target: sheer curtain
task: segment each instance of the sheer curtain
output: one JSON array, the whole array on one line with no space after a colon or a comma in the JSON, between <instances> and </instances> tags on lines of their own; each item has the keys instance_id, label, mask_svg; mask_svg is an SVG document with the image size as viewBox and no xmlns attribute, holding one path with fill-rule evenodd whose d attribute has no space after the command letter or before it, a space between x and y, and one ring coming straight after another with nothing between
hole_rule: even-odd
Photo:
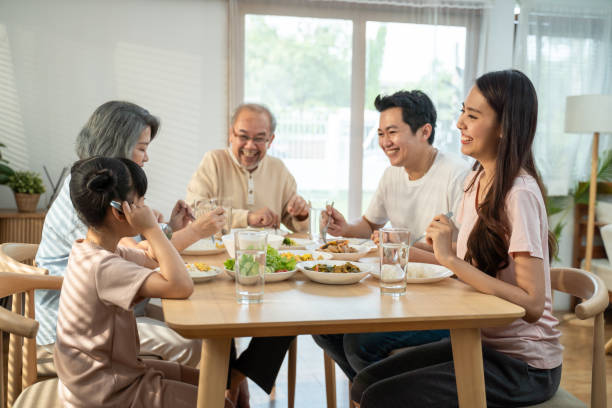
<instances>
[{"instance_id":1,"label":"sheer curtain","mask_svg":"<svg viewBox=\"0 0 612 408\"><path fill-rule=\"evenodd\" d=\"M442 150L459 152L459 134L454 127L458 110L468 88L481 70L483 52L486 48L487 12L493 1L309 0L230 0L229 110L244 101L265 103L276 113L279 124L270 154L282 158L297 180L299 192L308 199L321 203L328 199L350 218L361 216L388 162L377 143L378 114L373 107L374 97L380 93L389 94L401 89L421 89L431 97L438 111L435 145Z\"/></svg>"},{"instance_id":2,"label":"sheer curtain","mask_svg":"<svg viewBox=\"0 0 612 408\"><path fill-rule=\"evenodd\" d=\"M526 0L521 3L521 9L515 46L515 66L525 72L533 81L539 96L539 120L534 149L538 168L541 172L550 195L566 195L578 181L588 179L592 135L564 134L565 99L567 95L612 93L612 2L588 0L579 2L540 0ZM600 152L612 147L612 138L604 134L600 140Z\"/></svg>"}]
</instances>

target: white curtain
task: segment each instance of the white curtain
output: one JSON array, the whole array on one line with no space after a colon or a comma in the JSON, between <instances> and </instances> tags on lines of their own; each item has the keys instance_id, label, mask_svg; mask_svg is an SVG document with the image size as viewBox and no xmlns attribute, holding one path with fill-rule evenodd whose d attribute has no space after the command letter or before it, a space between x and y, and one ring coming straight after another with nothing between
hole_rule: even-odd
<instances>
[{"instance_id":1,"label":"white curtain","mask_svg":"<svg viewBox=\"0 0 612 408\"><path fill-rule=\"evenodd\" d=\"M565 100L567 95L590 94L612 94L612 3L608 1L585 0L578 2L542 0L526 0L521 3L521 9L515 46L515 66L529 76L537 89L539 100L538 126L534 149L537 165L548 188L549 195L565 195L574 187L577 181L588 179L592 135L566 134L564 130ZM603 135L600 141L600 153L612 146L612 135Z\"/></svg>"},{"instance_id":2,"label":"white curtain","mask_svg":"<svg viewBox=\"0 0 612 408\"><path fill-rule=\"evenodd\" d=\"M335 201L337 207L352 219L363 213L388 161L377 145L378 114L373 107L374 97L379 93L389 94L401 89L421 89L431 97L438 111L435 146L442 150L459 151L459 134L454 126L461 102L475 78L482 70L483 52L486 48L487 12L493 0L470 1L374 0L230 0L229 111L244 101L265 103L276 113L279 124L270 154L282 157L296 179L299 192L307 198ZM312 32L337 32L337 38L324 40L322 45L313 46ZM304 54L319 62L309 72L297 71L293 65L309 65L309 60ZM325 95L321 89L338 86L335 94ZM294 44L284 52L278 51L282 44ZM300 97L294 96L303 90L306 80L307 88Z\"/></svg>"}]
</instances>

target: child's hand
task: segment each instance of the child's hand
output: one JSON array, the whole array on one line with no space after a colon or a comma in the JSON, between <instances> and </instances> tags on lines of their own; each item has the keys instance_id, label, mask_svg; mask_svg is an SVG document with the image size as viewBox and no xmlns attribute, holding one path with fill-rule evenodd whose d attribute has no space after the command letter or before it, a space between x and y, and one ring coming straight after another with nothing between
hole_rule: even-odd
<instances>
[{"instance_id":1,"label":"child's hand","mask_svg":"<svg viewBox=\"0 0 612 408\"><path fill-rule=\"evenodd\" d=\"M159 229L156 218L152 210L144 204L144 198L141 197L131 204L125 201L122 204L123 211L129 224L136 229L138 233L143 233L151 228L155 228Z\"/></svg>"},{"instance_id":2,"label":"child's hand","mask_svg":"<svg viewBox=\"0 0 612 408\"><path fill-rule=\"evenodd\" d=\"M457 255L453 252L452 243L453 229L454 227L450 220L444 215L437 215L432 221L426 230L426 242L433 246L434 254L438 262L442 265L446 265L450 259L451 259Z\"/></svg>"}]
</instances>

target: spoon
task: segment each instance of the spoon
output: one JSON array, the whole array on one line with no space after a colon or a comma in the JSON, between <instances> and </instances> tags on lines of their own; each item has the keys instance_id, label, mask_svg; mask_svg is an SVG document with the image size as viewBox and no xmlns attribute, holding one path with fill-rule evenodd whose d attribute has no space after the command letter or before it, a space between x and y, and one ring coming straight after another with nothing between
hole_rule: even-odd
<instances>
[{"instance_id":1,"label":"spoon","mask_svg":"<svg viewBox=\"0 0 612 408\"><path fill-rule=\"evenodd\" d=\"M419 236L414 240L413 239L412 243L409 245L412 246L417 242L424 238L426 236L426 232L423 233L423 234ZM452 215L453 217L453 213L454 212L450 211L443 215L447 218L451 219Z\"/></svg>"}]
</instances>

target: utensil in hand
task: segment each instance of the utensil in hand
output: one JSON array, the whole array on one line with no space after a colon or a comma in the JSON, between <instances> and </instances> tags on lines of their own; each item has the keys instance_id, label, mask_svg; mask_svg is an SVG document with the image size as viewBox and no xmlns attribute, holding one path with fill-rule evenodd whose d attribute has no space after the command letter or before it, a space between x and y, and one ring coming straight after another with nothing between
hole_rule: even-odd
<instances>
[{"instance_id":1,"label":"utensil in hand","mask_svg":"<svg viewBox=\"0 0 612 408\"><path fill-rule=\"evenodd\" d=\"M423 234L419 236L411 242L410 246L412 246L416 243L422 239L426 236L426 232L423 233ZM450 219L453 215L453 213L454 212L450 211L443 215L447 218Z\"/></svg>"},{"instance_id":2,"label":"utensil in hand","mask_svg":"<svg viewBox=\"0 0 612 408\"><path fill-rule=\"evenodd\" d=\"M326 235L327 235L328 228L331 222L333 216L329 215L328 218L326 225L324 226L320 232L321 238L323 242L323 243L327 243ZM330 205L332 212L333 210L334 202L332 201L331 205Z\"/></svg>"}]
</instances>

